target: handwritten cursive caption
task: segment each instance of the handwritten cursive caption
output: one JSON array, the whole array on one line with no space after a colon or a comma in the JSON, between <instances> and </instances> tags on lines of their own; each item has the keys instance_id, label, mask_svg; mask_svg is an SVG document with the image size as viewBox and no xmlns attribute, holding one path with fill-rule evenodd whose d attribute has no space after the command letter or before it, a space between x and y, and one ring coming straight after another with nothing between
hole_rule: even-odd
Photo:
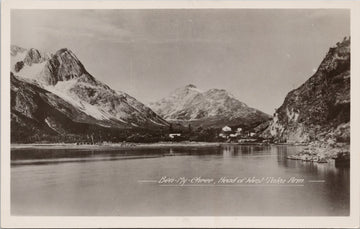
<instances>
[{"instance_id":1,"label":"handwritten cursive caption","mask_svg":"<svg viewBox=\"0 0 360 229\"><path fill-rule=\"evenodd\" d=\"M293 177L286 178L278 177L254 177L256 176L250 177L230 177L210 178L198 176L199 177L177 177L163 176L159 179L154 181L154 183L158 183L160 185L174 185L178 186L193 185L303 185L305 181L303 178Z\"/></svg>"}]
</instances>

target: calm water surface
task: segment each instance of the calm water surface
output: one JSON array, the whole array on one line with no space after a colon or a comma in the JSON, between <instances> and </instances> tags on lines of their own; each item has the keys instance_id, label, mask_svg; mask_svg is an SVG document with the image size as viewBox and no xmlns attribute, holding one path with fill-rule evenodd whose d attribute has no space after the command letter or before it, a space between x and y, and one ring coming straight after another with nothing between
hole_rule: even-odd
<instances>
[{"instance_id":1,"label":"calm water surface","mask_svg":"<svg viewBox=\"0 0 360 229\"><path fill-rule=\"evenodd\" d=\"M13 149L11 153L11 213L15 215L128 216L186 215L191 216L273 216L277 215L290 216L349 215L349 191L350 173L349 168L336 168L332 163L324 164L288 160L284 157L298 152L302 147L288 146L244 146L230 145L219 147L200 148L196 147L122 150L111 148L104 148L100 150L60 149ZM179 186L161 186L155 182L164 176L193 178L197 177L219 179L223 177L233 178L238 177L271 177L288 179L292 177L304 179L302 185L293 186L287 185L279 185L223 186L219 185Z\"/></svg>"}]
</instances>

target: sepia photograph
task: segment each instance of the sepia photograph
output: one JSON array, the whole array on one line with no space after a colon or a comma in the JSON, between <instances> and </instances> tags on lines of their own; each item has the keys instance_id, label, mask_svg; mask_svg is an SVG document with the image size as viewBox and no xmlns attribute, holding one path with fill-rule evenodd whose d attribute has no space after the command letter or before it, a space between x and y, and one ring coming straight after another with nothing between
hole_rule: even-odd
<instances>
[{"instance_id":1,"label":"sepia photograph","mask_svg":"<svg viewBox=\"0 0 360 229\"><path fill-rule=\"evenodd\" d=\"M2 74L2 86L7 86L8 96L2 96L2 109L7 98L8 120L8 153L2 148L2 160L8 156L8 201L2 201L11 217L185 217L330 217L350 219L352 198L350 172L353 155L350 149L352 124L352 74L351 56L353 37L351 32L352 14L350 7L248 8L183 7L120 8L67 8L8 7L9 42L1 45L6 46L7 72Z\"/></svg>"}]
</instances>

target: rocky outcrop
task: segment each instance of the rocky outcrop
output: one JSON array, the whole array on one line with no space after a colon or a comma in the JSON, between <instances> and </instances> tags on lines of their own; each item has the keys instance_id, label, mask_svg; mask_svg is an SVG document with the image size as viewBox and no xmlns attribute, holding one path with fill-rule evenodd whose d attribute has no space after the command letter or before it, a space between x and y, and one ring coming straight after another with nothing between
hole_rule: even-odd
<instances>
[{"instance_id":1,"label":"rocky outcrop","mask_svg":"<svg viewBox=\"0 0 360 229\"><path fill-rule=\"evenodd\" d=\"M203 91L199 89L194 85L191 84L176 90L168 96L155 103L151 103L150 107L161 116L165 119L172 122L179 122L185 124L192 124L193 126L210 127L223 127L224 125L248 127L252 126L253 127L269 119L270 116L260 111L250 107L237 99L231 94L225 90L221 89L211 89L207 91Z\"/></svg>"},{"instance_id":2,"label":"rocky outcrop","mask_svg":"<svg viewBox=\"0 0 360 229\"><path fill-rule=\"evenodd\" d=\"M93 77L87 73L84 67L72 51L64 48L56 52L52 57L46 64L41 75L40 76L40 80L46 84L55 85L60 81L65 81L80 77L85 75L92 81L94 81Z\"/></svg>"},{"instance_id":3,"label":"rocky outcrop","mask_svg":"<svg viewBox=\"0 0 360 229\"><path fill-rule=\"evenodd\" d=\"M323 142L331 141L342 142L349 142L350 138L349 126L350 118L350 38L346 38L341 42L337 43L336 47L330 49L314 75L298 88L288 93L282 105L276 111L272 121L268 128L263 133L263 137L271 137L280 142L297 142L306 143L318 141Z\"/></svg>"},{"instance_id":4,"label":"rocky outcrop","mask_svg":"<svg viewBox=\"0 0 360 229\"><path fill-rule=\"evenodd\" d=\"M45 55L40 53L37 49L32 48L28 50L26 55L23 61L26 64L30 66L33 64L41 63L42 62L46 60L46 56Z\"/></svg>"},{"instance_id":5,"label":"rocky outcrop","mask_svg":"<svg viewBox=\"0 0 360 229\"><path fill-rule=\"evenodd\" d=\"M307 161L310 162L325 163L329 162L340 157L348 157L348 161L349 159L350 145L346 143L326 142L312 142L299 153L297 154L287 156L288 159L295 160ZM345 158L342 160L344 161L346 159Z\"/></svg>"},{"instance_id":6,"label":"rocky outcrop","mask_svg":"<svg viewBox=\"0 0 360 229\"><path fill-rule=\"evenodd\" d=\"M20 61L16 63L14 67L14 71L17 72L19 72L24 66L24 61Z\"/></svg>"}]
</instances>

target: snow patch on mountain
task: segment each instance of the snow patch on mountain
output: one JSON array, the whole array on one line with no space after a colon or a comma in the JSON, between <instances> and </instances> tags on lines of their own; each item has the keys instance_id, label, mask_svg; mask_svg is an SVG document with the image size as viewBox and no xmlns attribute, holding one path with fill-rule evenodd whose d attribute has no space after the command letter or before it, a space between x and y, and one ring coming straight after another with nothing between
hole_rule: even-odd
<instances>
[{"instance_id":1,"label":"snow patch on mountain","mask_svg":"<svg viewBox=\"0 0 360 229\"><path fill-rule=\"evenodd\" d=\"M99 120L109 120L110 116L110 115L103 111L99 109L95 106L83 101L76 96L70 93L69 92L69 88L73 87L73 85L77 83L77 79L73 79L68 81L58 82L58 84L54 86L50 85L45 85L44 88L49 91L63 99L79 109L88 115L93 117Z\"/></svg>"},{"instance_id":2,"label":"snow patch on mountain","mask_svg":"<svg viewBox=\"0 0 360 229\"><path fill-rule=\"evenodd\" d=\"M151 122L157 125L164 126L164 124L162 124L153 120L154 119L150 119Z\"/></svg>"},{"instance_id":3,"label":"snow patch on mountain","mask_svg":"<svg viewBox=\"0 0 360 229\"><path fill-rule=\"evenodd\" d=\"M38 77L42 72L46 64L46 62L44 62L40 63L32 64L31 66L27 65L23 65L25 66L17 73L16 74L21 77L30 79L35 80L37 80Z\"/></svg>"}]
</instances>

